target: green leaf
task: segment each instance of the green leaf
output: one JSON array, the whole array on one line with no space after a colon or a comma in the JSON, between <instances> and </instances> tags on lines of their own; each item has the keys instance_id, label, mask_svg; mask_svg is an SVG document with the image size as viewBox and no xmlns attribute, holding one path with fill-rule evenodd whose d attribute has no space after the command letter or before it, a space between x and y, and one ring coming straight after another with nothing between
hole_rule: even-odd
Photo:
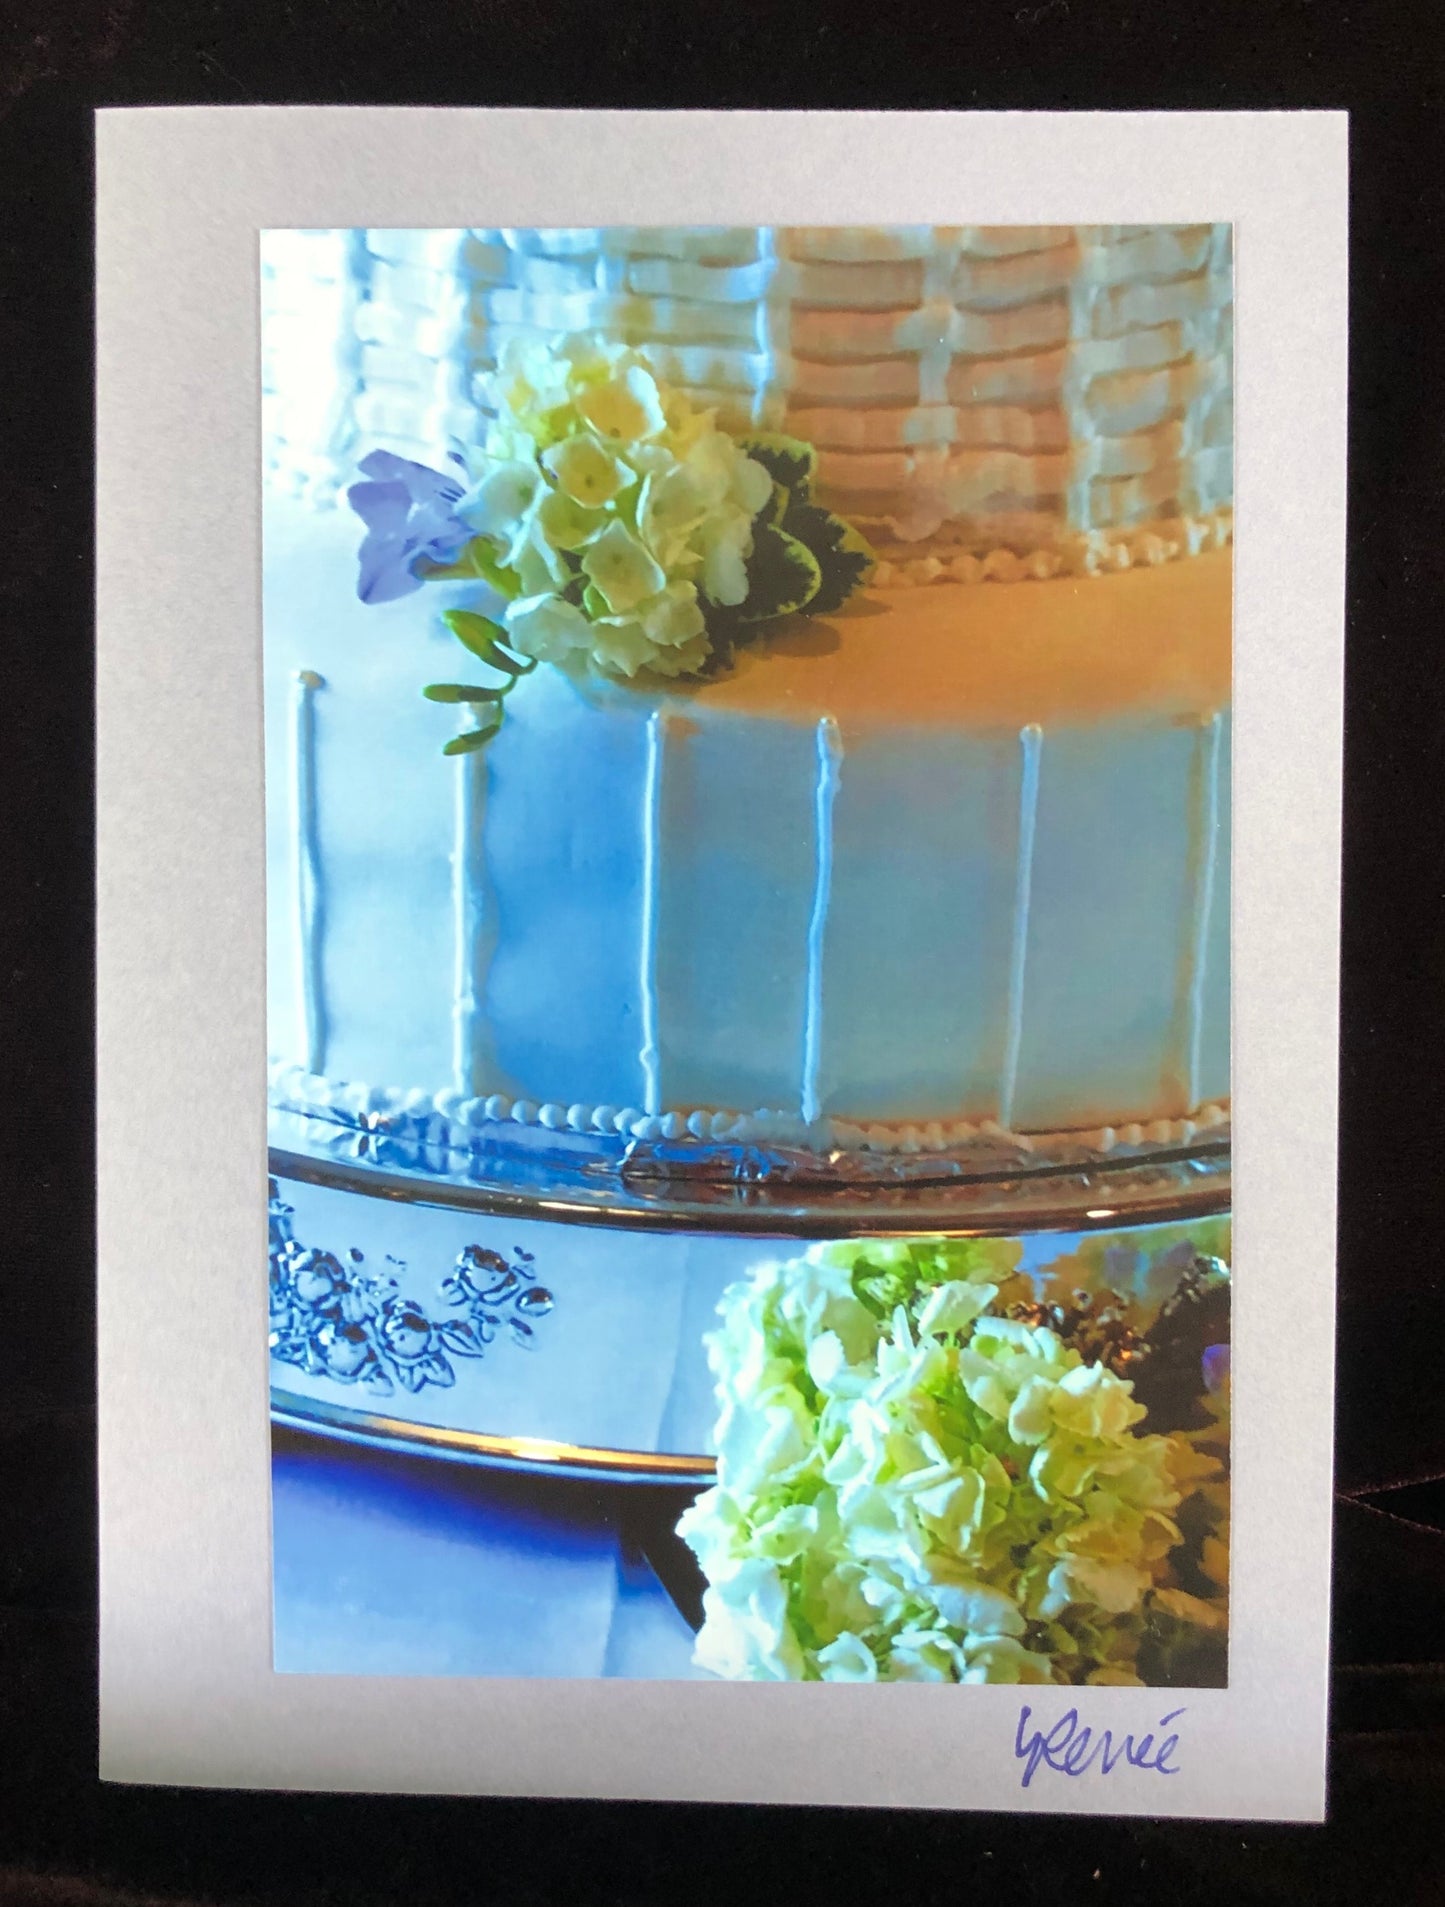
<instances>
[{"instance_id":1,"label":"green leaf","mask_svg":"<svg viewBox=\"0 0 1445 1907\"><path fill-rule=\"evenodd\" d=\"M481 579L506 600L513 600L520 594L521 584L514 572L501 563L498 551L487 537L478 536L467 545L456 562L449 565L426 564L421 572L427 580L464 580Z\"/></svg>"},{"instance_id":2,"label":"green leaf","mask_svg":"<svg viewBox=\"0 0 1445 1907\"><path fill-rule=\"evenodd\" d=\"M591 621L596 621L612 613L609 603L596 586L589 580L584 587L581 596L580 606Z\"/></svg>"},{"instance_id":3,"label":"green leaf","mask_svg":"<svg viewBox=\"0 0 1445 1907\"><path fill-rule=\"evenodd\" d=\"M761 464L777 482L797 498L806 500L817 469L817 453L813 447L802 440L778 433L757 433L740 436L737 441L744 453Z\"/></svg>"},{"instance_id":4,"label":"green leaf","mask_svg":"<svg viewBox=\"0 0 1445 1907\"><path fill-rule=\"evenodd\" d=\"M536 666L535 659L519 658L501 645L507 641L507 631L496 622L470 611L455 609L443 612L443 619L470 653L483 662L513 676L529 673Z\"/></svg>"},{"instance_id":5,"label":"green leaf","mask_svg":"<svg viewBox=\"0 0 1445 1907\"><path fill-rule=\"evenodd\" d=\"M442 618L457 638L473 655L484 661L490 661L493 648L499 642L505 640L506 632L500 624L475 612L461 609L450 609L443 612Z\"/></svg>"},{"instance_id":6,"label":"green leaf","mask_svg":"<svg viewBox=\"0 0 1445 1907\"><path fill-rule=\"evenodd\" d=\"M495 720L486 725L459 733L448 740L441 751L446 756L457 756L473 752L482 747L501 726L502 710L498 706Z\"/></svg>"},{"instance_id":7,"label":"green leaf","mask_svg":"<svg viewBox=\"0 0 1445 1907\"><path fill-rule=\"evenodd\" d=\"M755 528L753 552L747 563L749 590L745 601L733 612L740 623L746 624L770 620L797 612L810 604L821 583L821 570L816 558L803 542L773 526L763 525Z\"/></svg>"},{"instance_id":8,"label":"green leaf","mask_svg":"<svg viewBox=\"0 0 1445 1907\"><path fill-rule=\"evenodd\" d=\"M507 650L498 647L485 659L495 668L506 673L515 679L523 675L529 674L537 667L537 659L533 657L518 656Z\"/></svg>"},{"instance_id":9,"label":"green leaf","mask_svg":"<svg viewBox=\"0 0 1445 1907\"><path fill-rule=\"evenodd\" d=\"M843 519L813 504L795 502L785 515L782 526L785 532L806 545L818 563L820 574L819 588L807 606L807 614L830 613L841 607L870 574L876 558L869 544L857 529Z\"/></svg>"},{"instance_id":10,"label":"green leaf","mask_svg":"<svg viewBox=\"0 0 1445 1907\"><path fill-rule=\"evenodd\" d=\"M779 524L793 502L793 493L782 483L775 481L770 498L757 514L755 520L758 524L771 525Z\"/></svg>"},{"instance_id":11,"label":"green leaf","mask_svg":"<svg viewBox=\"0 0 1445 1907\"><path fill-rule=\"evenodd\" d=\"M521 592L521 581L512 570L501 563L498 552L488 539L479 536L469 544L465 553L469 557L478 575L506 600L514 600Z\"/></svg>"},{"instance_id":12,"label":"green leaf","mask_svg":"<svg viewBox=\"0 0 1445 1907\"><path fill-rule=\"evenodd\" d=\"M476 578L477 573L464 551L459 560L451 564L439 564L423 558L417 559L414 565L415 574L423 581L470 581Z\"/></svg>"},{"instance_id":13,"label":"green leaf","mask_svg":"<svg viewBox=\"0 0 1445 1907\"><path fill-rule=\"evenodd\" d=\"M472 685L454 684L433 684L425 686L422 692L425 698L434 702L449 704L499 703L506 692L506 688L484 688Z\"/></svg>"}]
</instances>

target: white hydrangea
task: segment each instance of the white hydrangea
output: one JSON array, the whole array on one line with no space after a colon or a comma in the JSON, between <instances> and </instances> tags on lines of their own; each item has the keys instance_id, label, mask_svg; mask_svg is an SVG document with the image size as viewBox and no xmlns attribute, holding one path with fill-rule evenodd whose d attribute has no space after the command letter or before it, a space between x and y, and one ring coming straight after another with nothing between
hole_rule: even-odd
<instances>
[{"instance_id":1,"label":"white hydrangea","mask_svg":"<svg viewBox=\"0 0 1445 1907\"><path fill-rule=\"evenodd\" d=\"M1181 1534L1172 1517L1181 1499L1171 1438L1144 1434L1130 1385L1100 1364L1088 1365L1051 1330L987 1313L1009 1266L992 1246L976 1245L965 1277L939 1275L922 1240L892 1244L817 1246L791 1261L761 1265L725 1294L708 1348L719 1400L718 1479L679 1524L708 1580L696 1661L730 1678L989 1682L1132 1681L1140 1606Z\"/></svg>"},{"instance_id":2,"label":"white hydrangea","mask_svg":"<svg viewBox=\"0 0 1445 1907\"><path fill-rule=\"evenodd\" d=\"M746 599L755 520L773 496L773 478L703 411L660 383L640 352L591 337L567 337L554 347L514 339L505 344L490 388L496 413L477 480L457 506L457 516L491 544L517 592L502 614L508 640L521 655L626 677L647 671L666 676L698 673L711 653L705 606L736 607Z\"/></svg>"}]
</instances>

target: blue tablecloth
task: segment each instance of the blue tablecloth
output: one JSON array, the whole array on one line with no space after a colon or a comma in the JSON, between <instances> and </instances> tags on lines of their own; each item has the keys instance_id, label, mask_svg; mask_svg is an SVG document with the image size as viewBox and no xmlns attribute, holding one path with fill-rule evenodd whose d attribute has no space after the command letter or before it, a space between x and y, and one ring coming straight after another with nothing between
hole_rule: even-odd
<instances>
[{"instance_id":1,"label":"blue tablecloth","mask_svg":"<svg viewBox=\"0 0 1445 1907\"><path fill-rule=\"evenodd\" d=\"M397 1457L308 1437L278 1434L273 1455L274 1659L278 1671L399 1675L612 1676L704 1680L691 1663L692 1633L641 1550L636 1487L501 1474L448 1462ZM656 1492L648 1495L648 1528L664 1530L687 1497L670 1493L659 1502Z\"/></svg>"}]
</instances>

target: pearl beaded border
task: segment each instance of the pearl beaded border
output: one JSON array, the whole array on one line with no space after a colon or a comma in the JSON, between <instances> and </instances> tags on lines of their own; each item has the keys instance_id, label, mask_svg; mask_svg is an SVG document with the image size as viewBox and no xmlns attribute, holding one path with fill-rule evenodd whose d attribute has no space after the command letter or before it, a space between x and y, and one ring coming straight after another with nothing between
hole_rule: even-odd
<instances>
[{"instance_id":1,"label":"pearl beaded border","mask_svg":"<svg viewBox=\"0 0 1445 1907\"><path fill-rule=\"evenodd\" d=\"M910 557L881 557L871 573L870 586L882 590L911 588L945 581L969 585L987 582L1014 583L1117 573L1136 567L1153 567L1228 546L1232 541L1233 509L1223 509L1203 515L1164 519L1126 532L1098 531L1079 534L1054 546L1021 553L1001 546L982 555L966 551Z\"/></svg>"}]
</instances>

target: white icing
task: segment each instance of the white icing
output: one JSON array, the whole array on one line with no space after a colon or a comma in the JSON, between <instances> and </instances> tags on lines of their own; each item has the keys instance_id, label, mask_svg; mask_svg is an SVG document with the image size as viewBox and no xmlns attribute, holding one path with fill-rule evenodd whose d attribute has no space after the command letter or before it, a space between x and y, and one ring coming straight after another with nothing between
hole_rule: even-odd
<instances>
[{"instance_id":1,"label":"white icing","mask_svg":"<svg viewBox=\"0 0 1445 1907\"><path fill-rule=\"evenodd\" d=\"M758 228L758 247L760 259L766 266L765 280L756 305L755 339L756 353L744 378L743 389L751 382L753 389L751 420L759 428L774 428L784 421L785 410L782 392L776 388L771 368L787 361L790 351L789 307L777 270L776 236L771 228ZM713 380L706 375L702 381L704 390ZM691 382L685 373L678 381L685 385ZM720 408L727 404L724 397Z\"/></svg>"},{"instance_id":2,"label":"white icing","mask_svg":"<svg viewBox=\"0 0 1445 1907\"><path fill-rule=\"evenodd\" d=\"M263 438L268 473L289 489L324 498L356 455L355 399L360 381L357 312L364 279L360 233L350 231L270 231L262 234L260 275L262 315L261 381Z\"/></svg>"},{"instance_id":3,"label":"white icing","mask_svg":"<svg viewBox=\"0 0 1445 1907\"><path fill-rule=\"evenodd\" d=\"M1199 731L1196 726L1146 726L1126 739L1108 728L1056 729L1045 736L1037 802L1024 1004L1011 1120L1026 1129L1054 1126L1062 1104L1081 1112L1085 1101L1105 1117L1187 1116L1198 1100L1222 1097L1229 1063L1227 1023L1212 1025L1202 1045L1196 1084L1180 1076L1179 1031L1181 949L1189 946L1195 925L1201 817L1198 796ZM1210 897L1211 908L1227 905L1227 883L1220 881Z\"/></svg>"},{"instance_id":4,"label":"white icing","mask_svg":"<svg viewBox=\"0 0 1445 1907\"><path fill-rule=\"evenodd\" d=\"M929 331L936 323L938 336L920 353L918 382L920 405L937 406L947 401L948 375L953 355L950 331L955 276L959 270L959 242L942 239L924 258L920 290L923 313L928 314Z\"/></svg>"},{"instance_id":5,"label":"white icing","mask_svg":"<svg viewBox=\"0 0 1445 1907\"><path fill-rule=\"evenodd\" d=\"M452 883L454 936L453 1075L457 1091L472 1093L494 1068L485 1002L485 981L498 934L494 906L489 903L484 841L487 788L485 761L478 752L458 756L455 765L455 834L452 855ZM465 713L459 725L459 733L471 725Z\"/></svg>"},{"instance_id":6,"label":"white icing","mask_svg":"<svg viewBox=\"0 0 1445 1907\"><path fill-rule=\"evenodd\" d=\"M500 1121L547 1132L925 1152L1072 1131L1098 1151L1214 1129L1228 1090L1228 714L1199 709L1195 728L1141 715L1000 732L784 719L671 694L633 694L539 670L509 696L507 725L482 754L443 761L438 711L418 698L418 683L456 672L455 647L439 622L450 585L374 609L354 600L357 520L325 509L365 451L383 447L434 465L486 432L481 379L506 337L598 326L640 343L663 374L736 425L793 430L819 447L821 498L865 519L884 551L878 587L1040 580L1177 561L1228 540L1232 429L1228 228L818 230L267 233L263 246L268 771L291 795L268 810L270 1021L278 1096L304 1108L407 1124L420 1143L449 1147Z\"/></svg>"},{"instance_id":7,"label":"white icing","mask_svg":"<svg viewBox=\"0 0 1445 1907\"><path fill-rule=\"evenodd\" d=\"M833 858L833 817L843 751L836 722L826 716L818 722L815 733L817 776L814 802L815 870L812 905L807 934L807 994L801 1100L801 1116L808 1125L819 1117L819 1078L822 1046L824 1003L823 975L825 944L831 897Z\"/></svg>"},{"instance_id":8,"label":"white icing","mask_svg":"<svg viewBox=\"0 0 1445 1907\"><path fill-rule=\"evenodd\" d=\"M1020 733L1020 765L1017 844L1003 1062L998 1093L998 1122L1006 1129L1012 1124L1022 1032L1029 933L1029 914L1037 817L1042 731L1037 724L1027 725Z\"/></svg>"},{"instance_id":9,"label":"white icing","mask_svg":"<svg viewBox=\"0 0 1445 1907\"><path fill-rule=\"evenodd\" d=\"M449 726L418 685L456 673L455 645L439 622L449 585L369 608L354 598L357 520L273 496L266 510L267 719L283 764L293 721L290 681L299 665L325 673L325 721L316 728L315 848L328 919L317 1007L327 1026L324 1071L401 1095L451 1084L457 1103L551 1106L570 1130L576 1106L608 1109L613 1129L698 1112L799 1134L843 1126L891 1146L905 1127L959 1132L987 1121L1039 1132L1193 1113L1227 1094L1227 714L1218 727L1219 856L1206 892L1189 870L1201 819L1197 730L1141 714L1027 733L789 720L662 691L647 695L538 670L509 695L506 724L475 762L476 795L459 805L458 763L440 755ZM273 1055L312 1073L305 1034L283 1007L302 935L287 897L296 848L296 815L275 802L268 817L273 896ZM1180 1084L1180 950L1202 938L1187 1087Z\"/></svg>"},{"instance_id":10,"label":"white icing","mask_svg":"<svg viewBox=\"0 0 1445 1907\"><path fill-rule=\"evenodd\" d=\"M983 228L484 231L266 233L263 257L267 466L291 486L320 497L344 481L355 454L378 445L430 462L484 434L479 382L506 337L596 328L640 345L666 377L720 412L725 425L789 429L821 447L820 497L901 537L1048 547L1072 532L1128 527L1147 516L1207 512L1230 501L1230 229L1224 226L1051 228L1006 232Z\"/></svg>"},{"instance_id":11,"label":"white icing","mask_svg":"<svg viewBox=\"0 0 1445 1907\"><path fill-rule=\"evenodd\" d=\"M687 1137L746 1145L771 1143L822 1151L900 1154L978 1150L981 1154L1076 1157L1080 1154L1105 1156L1123 1147L1182 1145L1200 1135L1226 1136L1231 1115L1228 1100L1204 1103L1189 1116L1045 1133L1010 1131L993 1119L857 1123L824 1116L810 1123L783 1109L672 1109L655 1116L607 1105L513 1102L502 1095L465 1099L450 1091L390 1090L333 1081L286 1062L272 1062L268 1075L269 1102L278 1110L322 1119L341 1114L348 1122L364 1117L421 1150L435 1152L439 1166L471 1151L476 1134L505 1122L552 1131L654 1142Z\"/></svg>"},{"instance_id":12,"label":"white icing","mask_svg":"<svg viewBox=\"0 0 1445 1907\"><path fill-rule=\"evenodd\" d=\"M654 710L647 719L645 772L643 798L641 893L642 897L639 986L641 1030L640 1064L643 1082L643 1095L648 1113L655 1114L659 1109L660 1085L660 1056L658 1044L658 995L657 972L658 890L662 848L660 814L666 719L661 710Z\"/></svg>"},{"instance_id":13,"label":"white icing","mask_svg":"<svg viewBox=\"0 0 1445 1907\"><path fill-rule=\"evenodd\" d=\"M314 1073L324 1070L326 1045L321 960L324 903L317 807L315 694L325 683L313 670L297 669L293 679L291 746L291 824L295 858L292 893L296 1003L306 1067Z\"/></svg>"},{"instance_id":14,"label":"white icing","mask_svg":"<svg viewBox=\"0 0 1445 1907\"><path fill-rule=\"evenodd\" d=\"M1187 1003L1187 1045L1185 1057L1185 1075L1190 1103L1198 1103L1204 1068L1208 964L1220 835L1220 769L1223 717L1216 711L1200 729L1193 917L1190 926Z\"/></svg>"}]
</instances>

